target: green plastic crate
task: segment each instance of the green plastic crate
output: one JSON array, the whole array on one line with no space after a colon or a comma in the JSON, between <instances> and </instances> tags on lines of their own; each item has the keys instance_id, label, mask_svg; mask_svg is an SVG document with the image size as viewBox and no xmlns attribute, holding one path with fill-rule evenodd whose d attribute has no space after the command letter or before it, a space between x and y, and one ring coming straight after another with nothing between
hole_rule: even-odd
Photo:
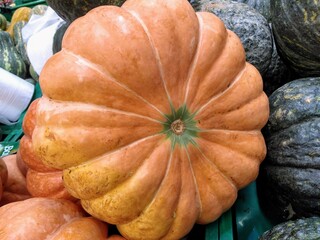
<instances>
[{"instance_id":1,"label":"green plastic crate","mask_svg":"<svg viewBox=\"0 0 320 240\"><path fill-rule=\"evenodd\" d=\"M233 225L233 212L232 214L233 209L230 209L225 213L217 220L215 222L211 223L206 226L205 235L205 240L231 240L235 239Z\"/></svg>"},{"instance_id":2,"label":"green plastic crate","mask_svg":"<svg viewBox=\"0 0 320 240\"><path fill-rule=\"evenodd\" d=\"M24 116L25 116L26 110L21 114L21 115L18 121L18 122L13 125L6 125L0 124L0 157L6 156L7 155L16 153L18 149L20 140L23 135L22 124ZM42 95L41 90L39 84L36 84L34 93L33 97L31 101L35 100L35 99L40 97Z\"/></svg>"},{"instance_id":3,"label":"green plastic crate","mask_svg":"<svg viewBox=\"0 0 320 240\"><path fill-rule=\"evenodd\" d=\"M256 181L239 191L237 200L234 205L229 211L225 213L216 221L206 226L206 231L205 240L257 240L263 233L271 228L275 225L279 223L274 220L269 219L265 214L262 207L258 197L257 186Z\"/></svg>"},{"instance_id":4,"label":"green plastic crate","mask_svg":"<svg viewBox=\"0 0 320 240\"><path fill-rule=\"evenodd\" d=\"M4 125L0 125L0 133L1 137L0 148L0 157L16 153L18 149L19 145L19 140L22 136L23 135L22 126L22 121L24 116L24 112L20 117L18 122L14 125L8 126Z\"/></svg>"},{"instance_id":5,"label":"green plastic crate","mask_svg":"<svg viewBox=\"0 0 320 240\"><path fill-rule=\"evenodd\" d=\"M267 217L263 211L261 204L258 197L257 188L257 183L253 182L245 188L239 191L238 197L236 202L234 206L235 212L235 217L237 236L236 240L257 240L260 235L267 230L274 226L276 223L267 218Z\"/></svg>"}]
</instances>

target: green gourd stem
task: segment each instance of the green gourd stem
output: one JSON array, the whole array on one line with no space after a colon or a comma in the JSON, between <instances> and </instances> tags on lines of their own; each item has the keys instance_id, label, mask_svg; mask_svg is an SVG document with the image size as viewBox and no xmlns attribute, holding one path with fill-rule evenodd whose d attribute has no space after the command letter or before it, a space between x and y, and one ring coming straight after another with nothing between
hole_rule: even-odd
<instances>
[{"instance_id":1,"label":"green gourd stem","mask_svg":"<svg viewBox=\"0 0 320 240\"><path fill-rule=\"evenodd\" d=\"M162 133L166 135L169 140L170 138L172 148L174 148L177 144L185 147L189 144L196 145L195 139L200 131L200 129L196 126L196 122L194 119L195 114L190 113L185 104L176 110L172 106L171 108L172 114L165 114L166 121L162 122L163 126L163 130Z\"/></svg>"}]
</instances>

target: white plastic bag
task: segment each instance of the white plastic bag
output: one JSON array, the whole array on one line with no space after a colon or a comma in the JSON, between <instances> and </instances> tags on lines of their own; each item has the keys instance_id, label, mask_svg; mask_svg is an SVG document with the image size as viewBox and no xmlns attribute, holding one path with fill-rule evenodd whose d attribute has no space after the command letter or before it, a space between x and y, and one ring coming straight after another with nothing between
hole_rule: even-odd
<instances>
[{"instance_id":1,"label":"white plastic bag","mask_svg":"<svg viewBox=\"0 0 320 240\"><path fill-rule=\"evenodd\" d=\"M42 16L36 15L32 15L28 22L22 29L22 37L24 41L27 45L27 54L31 64L38 75L40 75L42 69L47 60L53 55L52 47L53 43L53 38L56 31L64 22L56 13L52 8L48 7L44 15Z\"/></svg>"},{"instance_id":2,"label":"white plastic bag","mask_svg":"<svg viewBox=\"0 0 320 240\"><path fill-rule=\"evenodd\" d=\"M16 123L22 113L28 106L31 101L35 89L34 85L5 70L2 68L0 68L0 122L6 125L10 125Z\"/></svg>"}]
</instances>

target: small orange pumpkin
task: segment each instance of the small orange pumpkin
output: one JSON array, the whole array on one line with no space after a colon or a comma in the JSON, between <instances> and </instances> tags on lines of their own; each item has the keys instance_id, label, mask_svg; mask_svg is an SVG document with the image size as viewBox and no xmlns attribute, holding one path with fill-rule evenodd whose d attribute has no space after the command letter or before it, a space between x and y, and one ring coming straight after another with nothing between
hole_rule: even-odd
<instances>
[{"instance_id":1,"label":"small orange pumpkin","mask_svg":"<svg viewBox=\"0 0 320 240\"><path fill-rule=\"evenodd\" d=\"M35 114L38 102L38 98L30 104L23 121L22 127L25 135L21 138L18 152L22 160L28 167L26 176L27 184L27 188L30 193L33 197L41 197L64 198L70 200L74 198L68 193L63 184L62 177L62 171L51 167L45 166L39 158L34 153L32 146L32 135L35 125Z\"/></svg>"},{"instance_id":2,"label":"small orange pumpkin","mask_svg":"<svg viewBox=\"0 0 320 240\"><path fill-rule=\"evenodd\" d=\"M79 198L84 209L97 218L116 225L123 236L129 239L179 239L188 233L195 223L205 224L213 221L232 206L236 199L238 190L256 179L260 164L266 153L265 142L260 130L266 124L269 113L268 99L263 91L262 80L258 70L245 61L245 53L239 38L232 32L226 29L222 21L212 13L204 12L195 13L187 0L128 0L121 7L109 6L98 7L71 23L64 36L62 50L48 60L40 75L40 84L43 93L36 112L37 120L32 139L35 152L46 165L63 170L64 185L74 197Z\"/></svg>"},{"instance_id":3,"label":"small orange pumpkin","mask_svg":"<svg viewBox=\"0 0 320 240\"><path fill-rule=\"evenodd\" d=\"M1 201L4 189L8 176L8 170L6 165L2 158L0 158L0 199Z\"/></svg>"},{"instance_id":4,"label":"small orange pumpkin","mask_svg":"<svg viewBox=\"0 0 320 240\"><path fill-rule=\"evenodd\" d=\"M26 182L25 173L21 168L22 168L23 164L18 162L20 161L17 154L14 154L3 157L3 161L4 161L7 167L8 173L8 177L6 182L4 186L4 189L2 198L0 202L0 206L13 202L24 200L30 198L31 196L28 191L26 186Z\"/></svg>"},{"instance_id":5,"label":"small orange pumpkin","mask_svg":"<svg viewBox=\"0 0 320 240\"><path fill-rule=\"evenodd\" d=\"M79 206L69 200L61 199L39 198L32 198L22 201L6 204L0 208L0 239L29 240L43 239L50 240L65 240L69 239L86 240L90 239L103 240L107 239L107 225L104 223L92 217L87 217L84 212Z\"/></svg>"}]
</instances>

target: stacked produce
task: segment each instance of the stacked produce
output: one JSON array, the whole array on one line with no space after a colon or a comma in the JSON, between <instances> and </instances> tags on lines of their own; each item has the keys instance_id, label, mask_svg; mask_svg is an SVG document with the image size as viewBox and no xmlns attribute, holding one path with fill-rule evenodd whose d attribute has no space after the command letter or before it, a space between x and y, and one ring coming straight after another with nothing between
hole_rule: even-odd
<instances>
[{"instance_id":1,"label":"stacked produce","mask_svg":"<svg viewBox=\"0 0 320 240\"><path fill-rule=\"evenodd\" d=\"M38 75L34 73L28 57L26 48L26 44L23 40L21 31L32 15L44 14L44 11L39 13L38 9L46 9L47 6L38 5L32 8L28 7L23 7L16 10L13 14L10 23L6 20L4 16L0 14L1 23L0 40L0 50L1 56L0 67L22 78L35 84L38 79Z\"/></svg>"},{"instance_id":2,"label":"stacked produce","mask_svg":"<svg viewBox=\"0 0 320 240\"><path fill-rule=\"evenodd\" d=\"M34 14L45 16L48 7L42 4L33 8L24 7L15 11L10 23L0 14L0 52L3 59L0 63L0 67L34 84L40 84L42 96L31 103L23 118L23 132L18 153L0 159L0 239L28 239L23 234L25 227L33 228L34 239L163 239L187 239L194 226L212 223L235 204L239 190L256 180L261 209L275 227L263 234L259 232L260 240L280 237L294 239L319 239L320 159L320 95L319 55L320 3L315 1L263 0L141 0L84 2L48 0L49 11L53 11L61 18L50 34L50 56L34 69L32 65L34 58L23 35ZM46 216L45 232L21 223L25 216L39 222ZM249 236L236 236L240 240Z\"/></svg>"}]
</instances>

